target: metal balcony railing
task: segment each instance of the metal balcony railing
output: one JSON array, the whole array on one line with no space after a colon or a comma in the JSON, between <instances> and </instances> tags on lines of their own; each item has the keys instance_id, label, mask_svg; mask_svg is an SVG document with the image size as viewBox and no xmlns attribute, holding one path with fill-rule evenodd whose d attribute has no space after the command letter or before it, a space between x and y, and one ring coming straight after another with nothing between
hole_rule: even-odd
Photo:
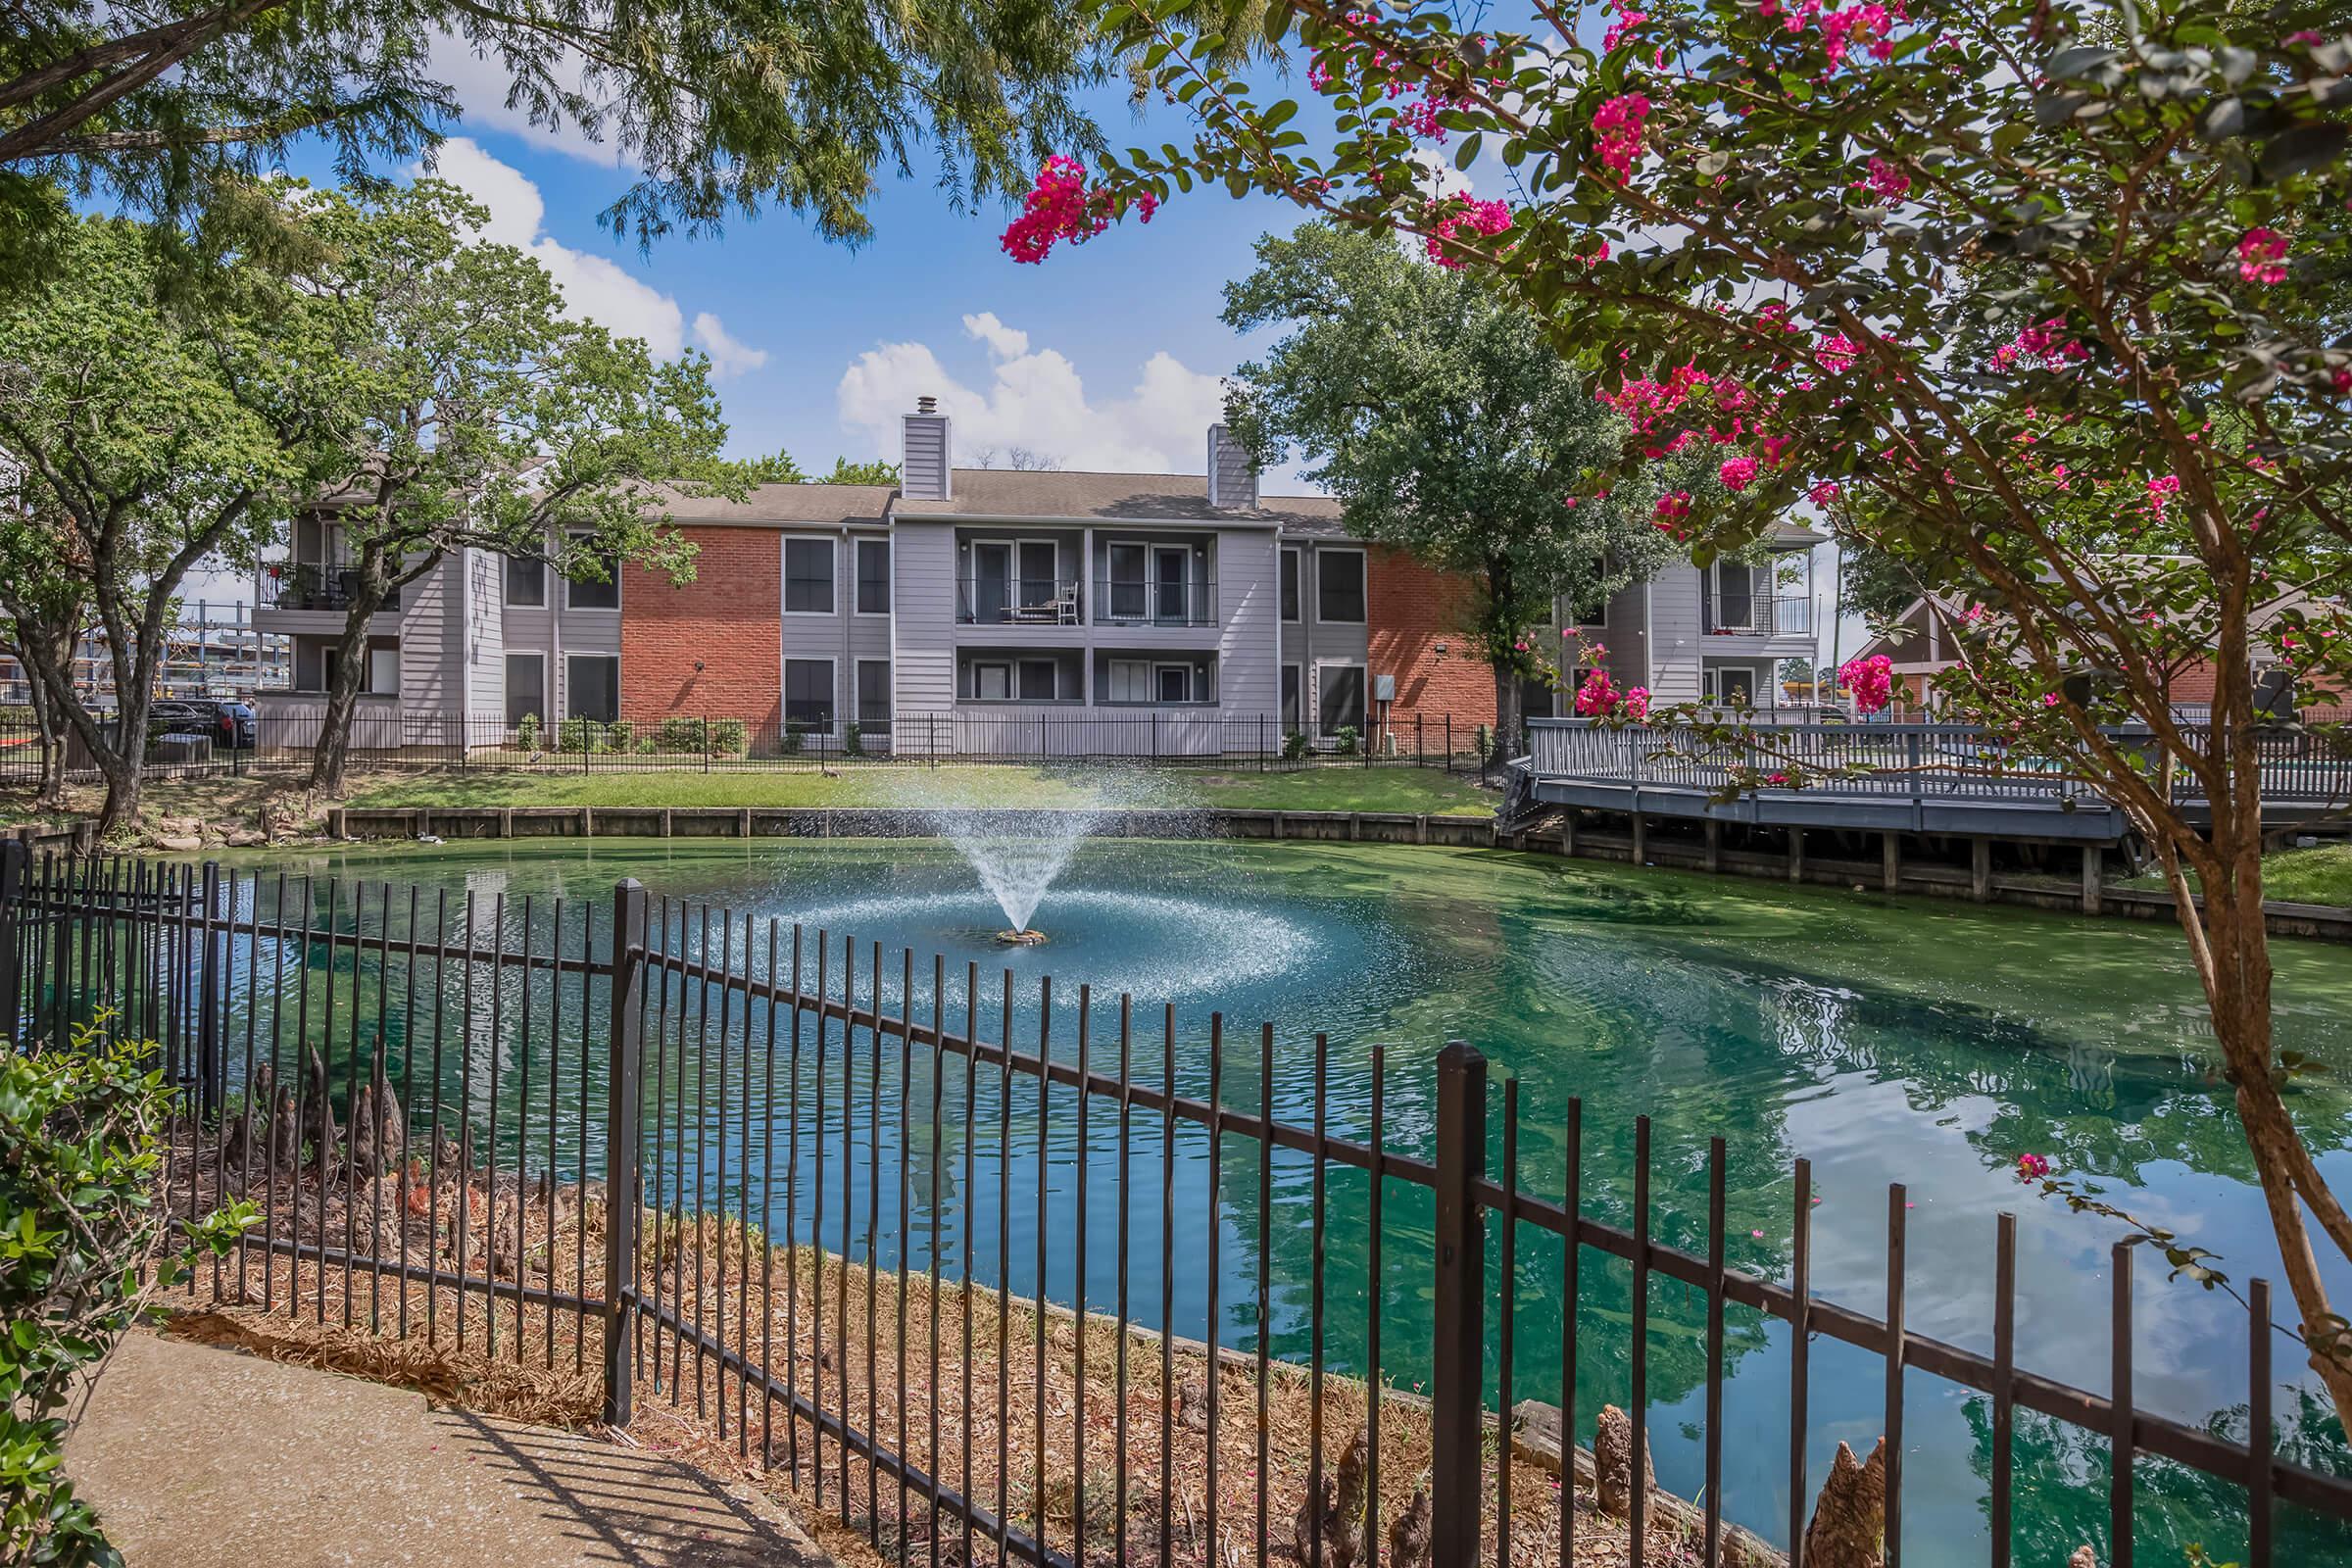
<instances>
[{"instance_id":1,"label":"metal balcony railing","mask_svg":"<svg viewBox=\"0 0 2352 1568\"><path fill-rule=\"evenodd\" d=\"M263 567L257 587L257 609L341 612L349 609L359 590L359 574L357 568L343 562L321 562L273 563ZM394 612L400 608L400 590L390 590L378 612Z\"/></svg>"},{"instance_id":2,"label":"metal balcony railing","mask_svg":"<svg viewBox=\"0 0 2352 1568\"><path fill-rule=\"evenodd\" d=\"M1811 636L1815 630L1813 602L1809 596L1767 597L1709 593L1704 600L1704 631L1709 635L1765 637Z\"/></svg>"},{"instance_id":3,"label":"metal balcony railing","mask_svg":"<svg viewBox=\"0 0 2352 1568\"><path fill-rule=\"evenodd\" d=\"M1082 620L1081 583L1073 579L980 576L957 578L957 621L966 624L1050 625L1079 625Z\"/></svg>"},{"instance_id":4,"label":"metal balcony railing","mask_svg":"<svg viewBox=\"0 0 2352 1568\"><path fill-rule=\"evenodd\" d=\"M1107 577L1096 579L1094 622L1099 625L1131 626L1210 626L1217 623L1215 578L1190 577L1180 580Z\"/></svg>"}]
</instances>

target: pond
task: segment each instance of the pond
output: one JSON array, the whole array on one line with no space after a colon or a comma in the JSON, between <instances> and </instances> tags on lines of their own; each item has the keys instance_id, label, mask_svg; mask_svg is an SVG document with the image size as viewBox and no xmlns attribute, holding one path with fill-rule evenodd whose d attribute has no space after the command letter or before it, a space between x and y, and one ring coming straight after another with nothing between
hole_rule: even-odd
<instances>
[{"instance_id":1,"label":"pond","mask_svg":"<svg viewBox=\"0 0 2352 1568\"><path fill-rule=\"evenodd\" d=\"M2214 1250L2234 1282L2279 1272L2196 987L2174 929L1459 849L1100 841L1083 844L1035 915L1049 945L1008 951L992 940L1004 919L951 850L925 842L442 846L245 860L242 869L421 884L510 914L564 898L572 947L580 908L606 909L614 878L631 874L671 899L799 922L830 933L856 937L860 997L879 942L886 1011L900 1003L902 949L913 953L912 1015L929 1017L932 955L945 958L947 1017L960 1023L967 962L978 964L981 1033L993 1039L1009 978L1015 1043L1035 1049L1041 976L1054 976L1054 1054L1072 1050L1077 983L1092 985L1094 1066L1116 1066L1116 997L1134 998L1136 1073L1158 1080L1163 1004L1174 1006L1177 1072L1187 1093L1206 1093L1209 1012L1224 1013L1226 1102L1311 1125L1317 1031L1327 1034L1331 1132L1367 1135L1373 1047L1390 1062L1383 1134L1393 1149L1427 1153L1431 1057L1446 1039L1467 1039L1520 1085L1522 1184L1549 1196L1564 1190L1566 1102L1582 1098L1586 1211L1629 1223L1634 1117L1653 1117L1655 1235L1702 1250L1708 1139L1729 1143L1731 1263L1785 1280L1789 1270L1793 1158L1812 1160L1815 1293L1875 1315L1884 1309L1888 1182L1908 1184L1907 1319L1913 1330L1989 1354L1995 1214L2019 1217L2018 1363L2097 1391L2106 1385L2111 1220L2072 1212L2017 1181L2016 1157L2032 1152L2138 1216ZM1196 1336L1206 1326L1205 1240L1214 1216L1220 1340L1251 1347L1261 1220L1274 1291L1275 1351L1306 1353L1307 1165L1285 1156L1261 1209L1254 1155L1231 1143L1212 1196L1199 1144L1182 1146L1173 1326ZM2151 1255L2139 1267L2133 1358L2141 1406L2243 1439L2247 1387L2244 1310L2225 1295L2170 1282ZM1989 1410L1981 1397L1913 1372L1906 1387L1905 1561L1936 1566L1985 1561ZM2352 951L2286 941L2277 947L2278 1040L2331 1069L2298 1081L2294 1106L2331 1180L2352 1185ZM1777 1543L1787 1534L1788 1330L1737 1308L1729 1314L1725 1513ZM2020 1560L2052 1560L2105 1533L2105 1443L2020 1413L2017 1453ZM1649 1382L1659 1483L1688 1496L1701 1489L1702 1305L1679 1285L1652 1281ZM977 1103L973 1181L944 1224L942 1267L961 1268L960 1215L984 1216L972 1270L994 1284L997 1205L1006 1208L1010 1289L1035 1290L1035 1168L994 1186L997 1103ZM2245 1541L2241 1495L2142 1460L2138 1485L2144 1560L2175 1561L2195 1541L2226 1561ZM1407 1387L1427 1365L1427 1205L1391 1184L1382 1372ZM1808 1471L1817 1483L1841 1438L1865 1451L1883 1424L1877 1359L1815 1341ZM1582 1267L1578 1409L1627 1399L1628 1272L1589 1251ZM1559 1250L1529 1231L1519 1246L1515 1396L1559 1400ZM1365 1184L1335 1177L1329 1198L1330 1361L1362 1371ZM1159 1127L1147 1116L1132 1135L1135 1316L1155 1324L1160 1304ZM1049 1118L1049 1296L1070 1301L1079 1288L1066 1242L1081 1156L1069 1104ZM925 1176L903 1223L891 1180L877 1238L865 1234L865 1197L823 1217L825 1244L929 1264ZM2281 1443L2304 1463L2346 1469L2343 1438L2279 1338ZM1098 1101L1087 1146L1089 1233L1108 1237L1120 1155L1112 1114ZM2281 1561L2352 1561L2352 1533L2281 1509ZM1112 1248L1098 1240L1083 1284L1093 1306L1112 1299ZM939 1086L951 1142L964 1122L960 1068ZM1011 1145L1035 1158L1034 1101L1019 1105ZM1276 1028L1273 1081L1257 1075L1259 1023ZM961 1188L963 1152L946 1148L942 1182ZM928 1078L910 1083L917 1128L929 1117ZM664 1062L670 1095L685 1087L683 1054ZM387 1021L393 1054L423 1032ZM573 1017L566 1035L602 1041L593 1018ZM781 1183L730 1198L781 1202ZM895 1046L884 1098L897 1115Z\"/></svg>"}]
</instances>

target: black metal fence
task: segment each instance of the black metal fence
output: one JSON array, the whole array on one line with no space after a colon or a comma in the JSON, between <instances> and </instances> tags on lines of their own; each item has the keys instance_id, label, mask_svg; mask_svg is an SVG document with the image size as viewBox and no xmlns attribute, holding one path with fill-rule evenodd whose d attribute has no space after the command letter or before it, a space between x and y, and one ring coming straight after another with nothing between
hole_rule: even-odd
<instances>
[{"instance_id":1,"label":"black metal fence","mask_svg":"<svg viewBox=\"0 0 2352 1568\"><path fill-rule=\"evenodd\" d=\"M2136 1481L2164 1469L2234 1502L2207 1540L2239 1536L2251 1565L2333 1560L2352 1532L2352 1484L2277 1451L2268 1287L2252 1283L2244 1327L2251 1403L2244 1439L2134 1408L2132 1250L2116 1248L2107 1394L2016 1366L2017 1237L2008 1215L1986 1241L1997 1299L1988 1356L1906 1328L1905 1190L1887 1191L1884 1318L1813 1296L1810 1166L1794 1162L1788 1278L1727 1268L1725 1143L1709 1144L1704 1220L1652 1207L1652 1159L1690 1161L1637 1122L1629 1202L1613 1181L1603 1219L1578 1102L1542 1133L1562 1163L1529 1170L1516 1081L1495 1088L1467 1043L1416 1061L1370 1053L1369 1115L1335 1130L1329 1042L1320 1034L1278 1048L1310 1056L1312 1118L1278 1120L1276 1030L1179 1032L1176 1011L1036 987L826 933L653 897L632 881L584 906L132 860L31 862L0 845L0 990L15 1046L112 1009L117 1033L155 1041L179 1100L164 1200L191 1216L231 1194L254 1198L263 1221L236 1254L190 1284L197 1298L569 1373L614 1423L656 1398L906 1562L1301 1562L1573 1564L1615 1540L1628 1563L1804 1561L1814 1344L1833 1341L1874 1358L1883 1377L1885 1561L1902 1562L1907 1373L1939 1379L1988 1400L1990 1562L2056 1563L2073 1545L2012 1516L2016 1424L2027 1411L2106 1442L2106 1471L2067 1479L2107 1493L2102 1563L2132 1562ZM1645 1454L1653 1352L1699 1343L1703 1476L1694 1503L1632 1486L1623 1520L1583 1507L1528 1459L1519 1359L1557 1342L1557 1430L1570 1440L1594 1413L1579 1391L1580 1336L1606 1331L1628 1373L1631 1454ZM1786 1428L1734 1432L1725 1415L1727 1314L1788 1326ZM1723 1518L1724 1447L1787 1442L1787 1518ZM1578 1308L1620 1264L1631 1279L1622 1316ZM1698 1303L1656 1322L1673 1285Z\"/></svg>"},{"instance_id":2,"label":"black metal fence","mask_svg":"<svg viewBox=\"0 0 2352 1568\"><path fill-rule=\"evenodd\" d=\"M1493 719L1418 711L1392 714L1370 730L1345 724L1324 735L1287 728L1277 716L1178 709L1126 711L1008 707L850 721L677 716L646 721L575 719L511 724L491 715L408 711L393 704L363 701L351 719L346 766L355 771L407 770L572 772L834 769L863 765L1133 763L1268 771L1339 766L1409 765L1474 772L1510 752L1494 744ZM155 741L148 776L184 778L310 768L323 724L323 710L270 704L257 713L253 746L231 749L167 736ZM41 778L47 746L31 721L0 718L0 786L32 784ZM94 779L97 770L77 745L68 742L65 762L70 778Z\"/></svg>"}]
</instances>

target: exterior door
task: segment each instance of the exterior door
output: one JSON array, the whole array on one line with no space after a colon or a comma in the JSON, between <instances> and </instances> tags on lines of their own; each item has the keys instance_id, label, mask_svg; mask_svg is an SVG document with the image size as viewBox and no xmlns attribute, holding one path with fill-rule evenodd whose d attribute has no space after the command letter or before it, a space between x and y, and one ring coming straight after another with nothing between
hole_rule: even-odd
<instances>
[{"instance_id":1,"label":"exterior door","mask_svg":"<svg viewBox=\"0 0 2352 1568\"><path fill-rule=\"evenodd\" d=\"M973 576L971 587L973 616L976 621L989 623L1004 620L1014 600L1013 571L1013 547L1004 542L976 542L970 547Z\"/></svg>"},{"instance_id":2,"label":"exterior door","mask_svg":"<svg viewBox=\"0 0 2352 1568\"><path fill-rule=\"evenodd\" d=\"M1051 541L1023 541L1018 548L1020 574L1017 603L1020 608L1033 610L1051 606L1057 595L1057 546Z\"/></svg>"},{"instance_id":3,"label":"exterior door","mask_svg":"<svg viewBox=\"0 0 2352 1568\"><path fill-rule=\"evenodd\" d=\"M1189 619L1190 550L1181 546L1161 546L1153 549L1153 582L1154 617L1164 623L1183 624Z\"/></svg>"},{"instance_id":4,"label":"exterior door","mask_svg":"<svg viewBox=\"0 0 2352 1568\"><path fill-rule=\"evenodd\" d=\"M1726 630L1747 630L1755 625L1754 612L1753 568L1743 564L1718 563L1715 568L1716 583L1716 627Z\"/></svg>"},{"instance_id":5,"label":"exterior door","mask_svg":"<svg viewBox=\"0 0 2352 1568\"><path fill-rule=\"evenodd\" d=\"M1149 614L1150 592L1147 574L1147 550L1143 545L1112 543L1107 553L1109 612L1118 620L1142 620Z\"/></svg>"}]
</instances>

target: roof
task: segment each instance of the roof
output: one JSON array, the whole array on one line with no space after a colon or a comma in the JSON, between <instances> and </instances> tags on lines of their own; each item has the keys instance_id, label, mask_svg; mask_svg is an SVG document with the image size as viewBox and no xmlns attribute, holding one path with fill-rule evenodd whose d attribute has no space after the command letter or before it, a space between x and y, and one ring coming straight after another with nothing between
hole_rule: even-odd
<instances>
[{"instance_id":1,"label":"roof","mask_svg":"<svg viewBox=\"0 0 2352 1568\"><path fill-rule=\"evenodd\" d=\"M649 486L675 524L768 526L779 524L881 525L896 490L887 485L848 485L809 482L761 484L752 488L741 502L717 495L686 494L669 485Z\"/></svg>"},{"instance_id":2,"label":"roof","mask_svg":"<svg viewBox=\"0 0 2352 1568\"><path fill-rule=\"evenodd\" d=\"M1207 501L1207 481L1203 475L956 468L949 501L900 499L896 511L907 517L1014 517L1097 519L1110 521L1183 521L1270 525L1292 532L1345 536L1339 502L1323 496L1261 496L1257 509L1214 508Z\"/></svg>"}]
</instances>

